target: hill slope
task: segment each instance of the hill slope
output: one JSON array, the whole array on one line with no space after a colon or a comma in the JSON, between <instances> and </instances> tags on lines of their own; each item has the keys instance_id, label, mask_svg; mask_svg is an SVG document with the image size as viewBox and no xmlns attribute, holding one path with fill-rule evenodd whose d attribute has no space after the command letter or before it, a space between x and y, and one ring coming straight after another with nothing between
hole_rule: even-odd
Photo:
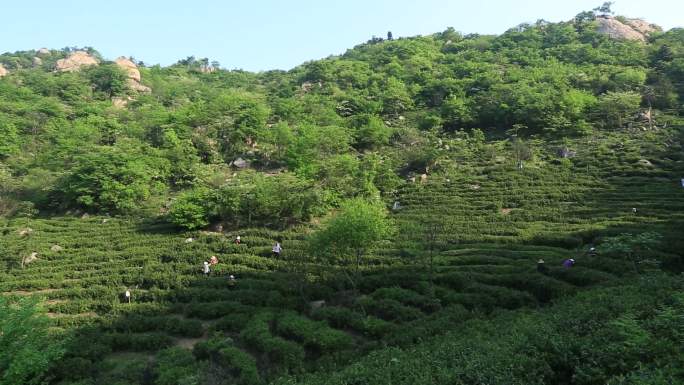
<instances>
[{"instance_id":1,"label":"hill slope","mask_svg":"<svg viewBox=\"0 0 684 385\"><path fill-rule=\"evenodd\" d=\"M681 340L684 206L684 156L681 112L684 99L684 35L681 30L654 32L644 41L614 40L600 33L595 15L582 14L569 23L521 25L499 36L462 35L450 29L435 35L364 43L339 56L307 63L288 72L250 73L217 69L205 59L188 58L169 68L139 66L132 85L131 60L106 61L90 48L77 54L91 58L67 71L52 71L73 51L29 51L0 55L0 63L9 71L0 80L0 306L8 313L32 297L46 313L54 345L65 347L62 356L36 372L55 384L331 383L596 384L675 383L684 380ZM357 254L359 268L331 250L315 250L309 241L350 198L360 198L386 206L394 233ZM208 277L200 274L202 263L214 254L220 260ZM276 257L271 251L278 240L284 252ZM561 264L570 257L577 263L570 269Z\"/></svg>"}]
</instances>

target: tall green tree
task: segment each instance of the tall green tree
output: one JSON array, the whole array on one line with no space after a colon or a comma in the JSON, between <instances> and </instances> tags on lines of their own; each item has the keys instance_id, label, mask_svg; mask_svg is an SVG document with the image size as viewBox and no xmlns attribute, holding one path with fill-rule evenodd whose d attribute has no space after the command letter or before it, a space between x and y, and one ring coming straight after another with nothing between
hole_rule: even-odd
<instances>
[{"instance_id":1,"label":"tall green tree","mask_svg":"<svg viewBox=\"0 0 684 385\"><path fill-rule=\"evenodd\" d=\"M36 300L27 298L16 300L12 300L0 295L0 385L20 385L43 384L46 375L52 364L64 354L64 340L50 334L48 330L48 318L38 312Z\"/></svg>"},{"instance_id":2,"label":"tall green tree","mask_svg":"<svg viewBox=\"0 0 684 385\"><path fill-rule=\"evenodd\" d=\"M333 264L342 264L353 269L357 275L363 263L363 257L370 251L377 247L381 241L385 240L394 232L394 225L387 215L387 211L383 205L376 201L371 201L359 198L355 198L347 201L342 204L338 212L327 219L320 230L313 234L310 240L310 246L313 253ZM349 276L354 286L356 282Z\"/></svg>"},{"instance_id":3,"label":"tall green tree","mask_svg":"<svg viewBox=\"0 0 684 385\"><path fill-rule=\"evenodd\" d=\"M126 72L114 64L95 66L87 71L88 76L95 90L103 93L108 97L124 95L128 88L127 84L128 76Z\"/></svg>"},{"instance_id":4,"label":"tall green tree","mask_svg":"<svg viewBox=\"0 0 684 385\"><path fill-rule=\"evenodd\" d=\"M596 114L600 122L608 128L622 128L628 120L628 118L636 113L639 108L641 100L641 94L632 91L620 92L610 92L610 91L600 96L597 107Z\"/></svg>"},{"instance_id":5,"label":"tall green tree","mask_svg":"<svg viewBox=\"0 0 684 385\"><path fill-rule=\"evenodd\" d=\"M18 149L19 136L16 127L4 114L0 114L0 160L8 157Z\"/></svg>"}]
</instances>

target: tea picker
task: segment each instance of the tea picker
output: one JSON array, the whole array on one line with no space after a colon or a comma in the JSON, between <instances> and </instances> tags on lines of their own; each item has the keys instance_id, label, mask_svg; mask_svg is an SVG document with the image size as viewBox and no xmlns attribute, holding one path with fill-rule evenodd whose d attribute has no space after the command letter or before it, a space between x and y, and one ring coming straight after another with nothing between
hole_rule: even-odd
<instances>
[{"instance_id":1,"label":"tea picker","mask_svg":"<svg viewBox=\"0 0 684 385\"><path fill-rule=\"evenodd\" d=\"M537 263L537 271L540 273L545 274L549 271L548 270L543 259L539 259Z\"/></svg>"},{"instance_id":2,"label":"tea picker","mask_svg":"<svg viewBox=\"0 0 684 385\"><path fill-rule=\"evenodd\" d=\"M275 257L279 257L281 253L282 249L280 242L276 242L272 249L273 254Z\"/></svg>"}]
</instances>

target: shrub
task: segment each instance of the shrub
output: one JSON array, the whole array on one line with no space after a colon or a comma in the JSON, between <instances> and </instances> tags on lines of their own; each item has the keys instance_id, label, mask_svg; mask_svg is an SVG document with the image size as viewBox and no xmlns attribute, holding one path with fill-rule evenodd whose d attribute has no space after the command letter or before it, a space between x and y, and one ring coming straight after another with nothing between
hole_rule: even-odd
<instances>
[{"instance_id":1,"label":"shrub","mask_svg":"<svg viewBox=\"0 0 684 385\"><path fill-rule=\"evenodd\" d=\"M276 336L273 336L270 331L270 324L274 318L274 314L270 312L262 312L254 316L247 327L240 333L240 339L258 350L266 354L269 360L274 363L280 365L285 369L289 371L296 371L302 366L305 355L304 349L299 345L295 343Z\"/></svg>"},{"instance_id":2,"label":"shrub","mask_svg":"<svg viewBox=\"0 0 684 385\"><path fill-rule=\"evenodd\" d=\"M403 322L420 318L424 315L420 310L404 305L397 301L392 299L385 299L375 300L370 297L362 296L356 301L356 306L361 307L370 313L382 319L386 320Z\"/></svg>"},{"instance_id":3,"label":"shrub","mask_svg":"<svg viewBox=\"0 0 684 385\"><path fill-rule=\"evenodd\" d=\"M153 195L164 190L165 186L160 182L158 177L165 174L167 165L163 159L155 156L156 152L150 147L145 151L137 149L131 153L127 152L126 145L116 146L99 146L96 151L79 156L74 161L75 166L61 179L53 194L56 202L61 202L63 206L85 208L86 210L128 212L141 207L143 203Z\"/></svg>"},{"instance_id":4,"label":"shrub","mask_svg":"<svg viewBox=\"0 0 684 385\"><path fill-rule=\"evenodd\" d=\"M325 323L310 320L291 312L287 312L277 317L275 327L276 332L288 338L294 339L304 344L305 347L312 348L319 353L327 353L350 348L353 344L352 338L343 332L329 328Z\"/></svg>"},{"instance_id":5,"label":"shrub","mask_svg":"<svg viewBox=\"0 0 684 385\"><path fill-rule=\"evenodd\" d=\"M230 372L237 380L236 384L252 385L261 384L255 359L247 353L233 346L227 346L219 350L219 362L228 367Z\"/></svg>"},{"instance_id":6,"label":"shrub","mask_svg":"<svg viewBox=\"0 0 684 385\"><path fill-rule=\"evenodd\" d=\"M103 335L104 341L115 351L155 351L173 345L173 341L172 338L165 334L157 333L137 333L133 334L127 333L108 333Z\"/></svg>"},{"instance_id":7,"label":"shrub","mask_svg":"<svg viewBox=\"0 0 684 385\"><path fill-rule=\"evenodd\" d=\"M202 365L196 362L191 352L185 349L177 347L173 347L159 352L156 357L153 373L156 378L155 385L199 384L199 371L202 370Z\"/></svg>"},{"instance_id":8,"label":"shrub","mask_svg":"<svg viewBox=\"0 0 684 385\"><path fill-rule=\"evenodd\" d=\"M209 190L199 188L184 193L177 198L173 203L168 214L171 222L177 226L190 230L206 227L209 223L210 218L212 214L212 199Z\"/></svg>"},{"instance_id":9,"label":"shrub","mask_svg":"<svg viewBox=\"0 0 684 385\"><path fill-rule=\"evenodd\" d=\"M426 312L433 312L438 310L442 307L437 299L421 295L413 291L395 287L390 288L382 288L375 291L371 296L376 299L392 299L407 305L418 308Z\"/></svg>"},{"instance_id":10,"label":"shrub","mask_svg":"<svg viewBox=\"0 0 684 385\"><path fill-rule=\"evenodd\" d=\"M348 328L359 332L371 338L381 338L390 333L394 330L395 325L389 322L370 316L364 316L348 308L333 306L328 306L318 309L312 313L312 317L316 319L326 320L332 326L338 328Z\"/></svg>"},{"instance_id":11,"label":"shrub","mask_svg":"<svg viewBox=\"0 0 684 385\"><path fill-rule=\"evenodd\" d=\"M238 332L245 328L248 323L252 317L250 313L232 313L219 319L212 325L212 329L218 330L234 332Z\"/></svg>"}]
</instances>

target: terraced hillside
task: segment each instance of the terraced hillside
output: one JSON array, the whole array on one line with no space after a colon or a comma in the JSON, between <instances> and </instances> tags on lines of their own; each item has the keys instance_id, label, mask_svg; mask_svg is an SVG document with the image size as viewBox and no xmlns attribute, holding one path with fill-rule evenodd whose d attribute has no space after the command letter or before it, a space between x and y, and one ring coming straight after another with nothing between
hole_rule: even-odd
<instances>
[{"instance_id":1,"label":"terraced hillside","mask_svg":"<svg viewBox=\"0 0 684 385\"><path fill-rule=\"evenodd\" d=\"M595 145L586 145L576 158L554 161L550 147L522 169L496 160L449 161L449 152L425 183L406 183L396 194L401 207L392 214L401 229L392 242L369 257L356 291L336 269L309 261L306 236L315 225L298 226L282 232L257 228L215 232L180 232L164 222L95 216L19 219L3 223L4 268L0 274L0 291L6 296L37 297L54 325L73 339L56 375L64 383L153 383L175 366L179 376L194 376L198 366L219 382L231 377L238 383L261 383L285 375L338 369L372 351L388 346L405 347L452 330L470 319L487 319L503 309L537 308L597 285L608 286L634 273L626 260L587 254L587 249L607 235L628 232L659 231L668 242L656 255L664 264L680 261L684 221L684 192L676 178L683 169L680 155L653 147L657 140L625 136L605 137ZM221 261L208 278L201 275L201 263L216 254ZM285 248L281 258L271 257L271 245L279 239ZM536 261L543 258L550 270L545 276L536 271ZM38 259L21 268L21 257L36 252ZM644 167L642 158L662 159L670 155L670 160ZM572 269L561 268L562 260L572 257L578 261ZM620 152L610 150L611 143L622 143ZM122 295L128 289L133 294L130 304ZM232 239L239 234L243 242L237 246ZM238 277L234 284L228 280L229 273ZM311 304L324 299L324 307Z\"/></svg>"}]
</instances>

